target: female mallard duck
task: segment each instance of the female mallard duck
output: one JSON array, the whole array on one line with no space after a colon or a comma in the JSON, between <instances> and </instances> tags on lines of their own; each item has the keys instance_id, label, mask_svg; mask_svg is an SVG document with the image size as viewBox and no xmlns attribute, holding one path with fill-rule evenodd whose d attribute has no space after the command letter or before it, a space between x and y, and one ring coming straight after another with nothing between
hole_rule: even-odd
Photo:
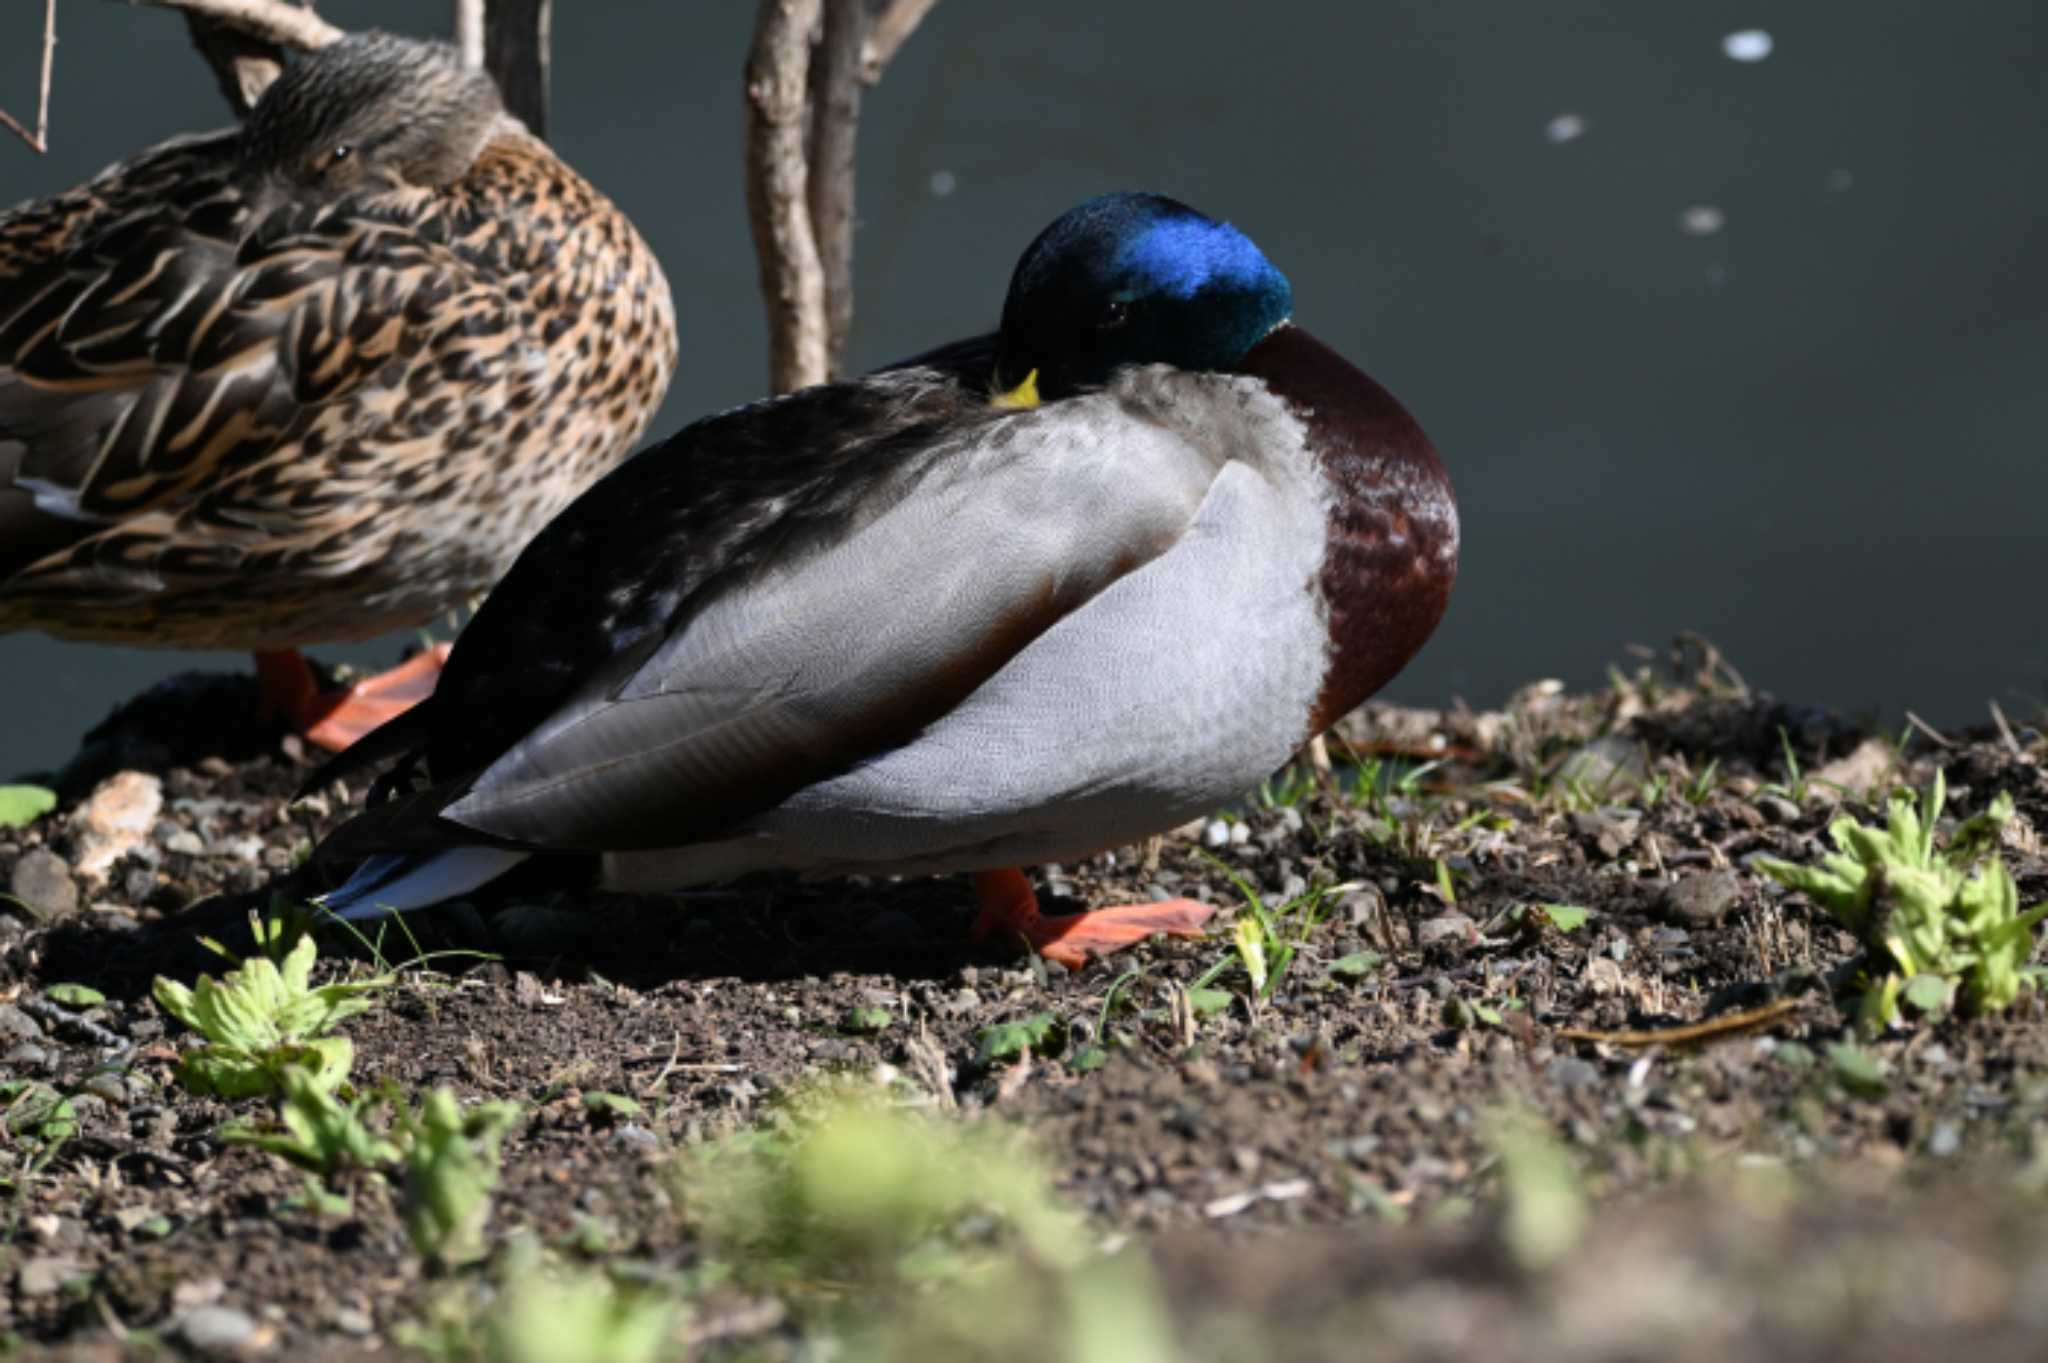
<instances>
[{"instance_id":1,"label":"female mallard duck","mask_svg":"<svg viewBox=\"0 0 2048 1363\"><path fill-rule=\"evenodd\" d=\"M776 867L810 873L979 871L984 927L1007 926L1068 963L1157 931L1192 932L1209 911L1190 901L1123 906L1058 919L1041 917L1017 863L1068 859L1141 839L1234 800L1402 668L1439 622L1455 575L1459 525L1449 480L1422 430L1386 391L1292 322L1290 284L1238 230L1157 195L1118 194L1083 203L1036 238L1015 270L999 333L867 378L820 387L702 420L606 477L535 538L462 635L433 698L331 765L328 775L403 750L389 789L422 767L428 784L373 804L327 842L327 856L379 853L326 902L346 918L410 909L470 890L536 853L599 853L608 885L655 890Z\"/></svg>"},{"instance_id":2,"label":"female mallard duck","mask_svg":"<svg viewBox=\"0 0 2048 1363\"><path fill-rule=\"evenodd\" d=\"M669 288L651 252L620 212L504 110L489 76L459 68L451 48L379 33L347 37L287 68L239 129L173 140L113 167L80 188L0 214L0 631L33 628L75 640L257 650L267 699L328 747L340 747L432 689L435 655L343 696L317 696L297 647L409 627L488 588L529 537L629 450L662 398L676 359Z\"/></svg>"}]
</instances>

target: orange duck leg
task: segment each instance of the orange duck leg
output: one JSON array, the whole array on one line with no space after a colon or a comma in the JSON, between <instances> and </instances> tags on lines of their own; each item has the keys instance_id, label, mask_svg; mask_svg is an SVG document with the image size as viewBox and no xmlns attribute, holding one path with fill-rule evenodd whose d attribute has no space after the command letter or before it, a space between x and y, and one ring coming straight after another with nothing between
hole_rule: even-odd
<instances>
[{"instance_id":1,"label":"orange duck leg","mask_svg":"<svg viewBox=\"0 0 2048 1363\"><path fill-rule=\"evenodd\" d=\"M1021 936L1042 956L1078 971L1090 958L1106 955L1160 933L1196 938L1215 908L1187 898L1112 906L1072 915L1047 916L1040 913L1033 887L1020 870L1009 868L975 873L975 886L982 907L971 934L977 941L992 935Z\"/></svg>"},{"instance_id":2,"label":"orange duck leg","mask_svg":"<svg viewBox=\"0 0 2048 1363\"><path fill-rule=\"evenodd\" d=\"M255 654L264 717L283 719L305 738L330 752L342 751L374 729L431 695L452 646L441 642L419 652L395 668L337 690L320 691L305 658L296 650L264 651Z\"/></svg>"}]
</instances>

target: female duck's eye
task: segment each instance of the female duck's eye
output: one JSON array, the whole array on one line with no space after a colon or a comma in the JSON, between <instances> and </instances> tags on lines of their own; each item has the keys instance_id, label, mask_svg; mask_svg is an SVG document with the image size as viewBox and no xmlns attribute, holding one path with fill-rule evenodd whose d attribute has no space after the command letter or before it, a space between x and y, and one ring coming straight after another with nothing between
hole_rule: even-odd
<instances>
[{"instance_id":1,"label":"female duck's eye","mask_svg":"<svg viewBox=\"0 0 2048 1363\"><path fill-rule=\"evenodd\" d=\"M1128 321L1130 313L1130 304L1124 300L1111 300L1105 307L1098 321L1098 329L1105 331L1113 330L1122 326Z\"/></svg>"},{"instance_id":2,"label":"female duck's eye","mask_svg":"<svg viewBox=\"0 0 2048 1363\"><path fill-rule=\"evenodd\" d=\"M330 154L330 164L338 164L349 159L354 152L352 146L345 144L335 146Z\"/></svg>"}]
</instances>

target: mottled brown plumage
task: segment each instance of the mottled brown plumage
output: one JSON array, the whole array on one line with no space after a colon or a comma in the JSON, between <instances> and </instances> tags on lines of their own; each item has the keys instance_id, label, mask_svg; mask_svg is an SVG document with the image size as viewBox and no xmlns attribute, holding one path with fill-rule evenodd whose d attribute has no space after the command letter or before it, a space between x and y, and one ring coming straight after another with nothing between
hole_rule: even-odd
<instances>
[{"instance_id":1,"label":"mottled brown plumage","mask_svg":"<svg viewBox=\"0 0 2048 1363\"><path fill-rule=\"evenodd\" d=\"M118 164L77 189L0 214L0 630L38 629L73 640L274 650L366 636L418 622L489 587L531 535L630 449L661 400L674 367L676 338L668 285L647 246L617 208L504 112L487 77L460 69L446 46L366 33L297 62L263 97L244 129L175 139Z\"/></svg>"}]
</instances>

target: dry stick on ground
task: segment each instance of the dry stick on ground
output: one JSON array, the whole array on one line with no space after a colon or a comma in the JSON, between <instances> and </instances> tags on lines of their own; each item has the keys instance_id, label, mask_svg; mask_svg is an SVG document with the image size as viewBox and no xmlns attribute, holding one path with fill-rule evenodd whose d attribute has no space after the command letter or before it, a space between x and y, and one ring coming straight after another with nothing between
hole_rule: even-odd
<instances>
[{"instance_id":1,"label":"dry stick on ground","mask_svg":"<svg viewBox=\"0 0 2048 1363\"><path fill-rule=\"evenodd\" d=\"M746 191L770 335L770 376L773 390L783 392L825 381L838 374L852 314L852 239L855 149L861 83L871 84L936 0L763 0L746 69Z\"/></svg>"},{"instance_id":2,"label":"dry stick on ground","mask_svg":"<svg viewBox=\"0 0 2048 1363\"><path fill-rule=\"evenodd\" d=\"M222 92L238 117L244 116L280 71L285 51L311 51L341 38L343 32L313 13L307 0L128 0L132 4L172 9L183 12L195 46L215 73Z\"/></svg>"},{"instance_id":3,"label":"dry stick on ground","mask_svg":"<svg viewBox=\"0 0 2048 1363\"><path fill-rule=\"evenodd\" d=\"M45 0L43 43L37 106L36 130L33 134L20 122L4 110L0 110L0 125L10 129L40 155L48 150L48 113L53 71L53 60L56 41L55 22L55 0Z\"/></svg>"}]
</instances>

